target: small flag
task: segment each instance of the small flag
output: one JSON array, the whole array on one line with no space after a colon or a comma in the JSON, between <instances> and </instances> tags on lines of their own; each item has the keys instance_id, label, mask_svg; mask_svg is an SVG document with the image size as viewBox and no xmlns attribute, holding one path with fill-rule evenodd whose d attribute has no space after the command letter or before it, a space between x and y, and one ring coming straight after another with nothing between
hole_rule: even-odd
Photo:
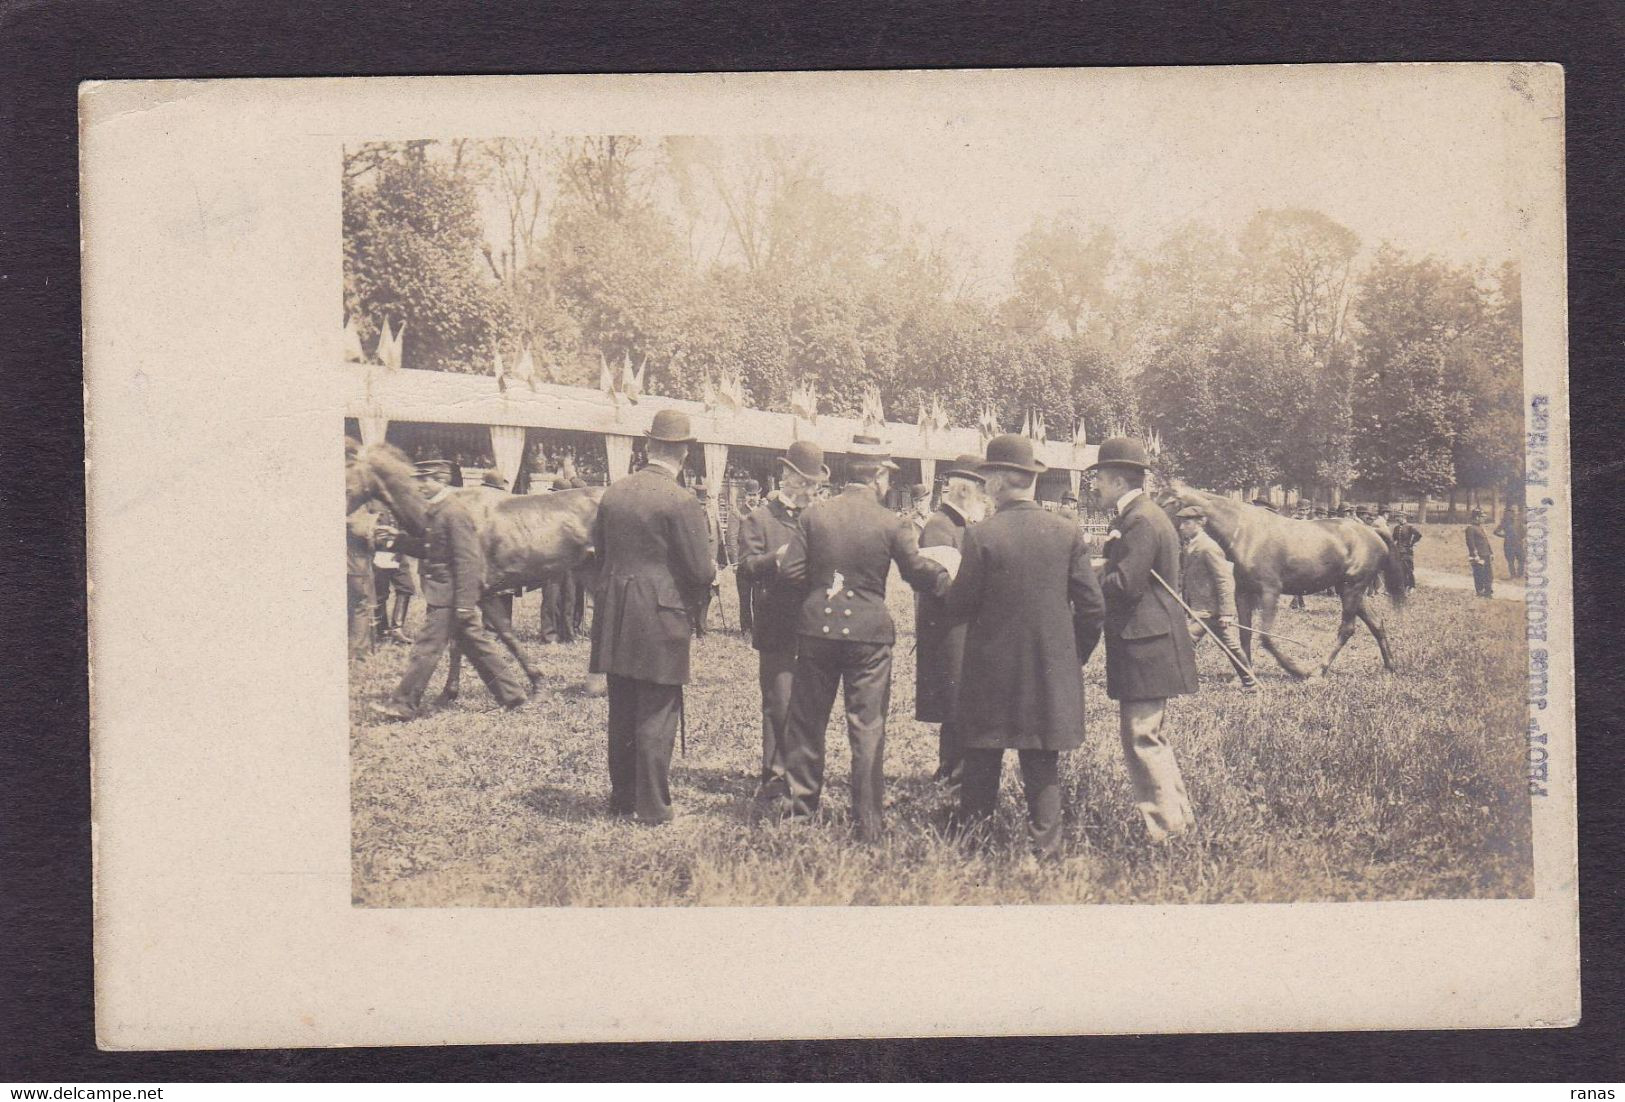
<instances>
[{"instance_id":1,"label":"small flag","mask_svg":"<svg viewBox=\"0 0 1625 1102\"><path fill-rule=\"evenodd\" d=\"M375 352L376 358L387 367L399 366L391 360L394 353L394 339L390 323L387 316L383 322Z\"/></svg>"},{"instance_id":2,"label":"small flag","mask_svg":"<svg viewBox=\"0 0 1625 1102\"><path fill-rule=\"evenodd\" d=\"M600 368L599 387L604 393L612 395L616 389L609 365L603 351L599 349Z\"/></svg>"}]
</instances>

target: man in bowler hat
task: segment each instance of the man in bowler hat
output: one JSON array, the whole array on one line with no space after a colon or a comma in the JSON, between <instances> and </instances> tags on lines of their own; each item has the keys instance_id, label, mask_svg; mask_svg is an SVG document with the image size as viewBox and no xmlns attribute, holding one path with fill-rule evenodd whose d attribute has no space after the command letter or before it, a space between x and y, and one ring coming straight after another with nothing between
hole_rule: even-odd
<instances>
[{"instance_id":1,"label":"man in bowler hat","mask_svg":"<svg viewBox=\"0 0 1625 1102\"><path fill-rule=\"evenodd\" d=\"M778 552L787 545L798 524L801 511L811 503L818 487L828 482L830 472L821 447L812 441L795 441L779 462L781 469L781 487L744 517L740 525L737 571L740 582L748 587L745 604L754 610L749 634L757 654L762 721L762 762L756 798L764 802L788 798L782 754L792 689L797 645L796 625L800 607L799 593L773 584L779 573Z\"/></svg>"},{"instance_id":2,"label":"man in bowler hat","mask_svg":"<svg viewBox=\"0 0 1625 1102\"><path fill-rule=\"evenodd\" d=\"M1059 754L1081 746L1084 731L1083 666L1099 641L1105 605L1080 527L1038 506L1034 499L1037 476L1046 468L1034 456L1031 438L1009 433L990 440L980 469L997 512L965 532L960 569L945 601L947 616L968 626L954 722L963 746L964 766L960 818L967 826L988 819L995 810L1004 751L1017 749L1027 803L1030 839L1040 859L1058 859L1061 849L1062 801L1059 778Z\"/></svg>"},{"instance_id":3,"label":"man in bowler hat","mask_svg":"<svg viewBox=\"0 0 1625 1102\"><path fill-rule=\"evenodd\" d=\"M647 464L641 470L611 484L602 496L591 539L600 563L595 592L590 671L608 675L608 752L612 813L635 816L642 823L656 826L673 818L668 772L682 706L682 688L690 677L691 604L713 584L715 567L708 540L704 505L677 483L693 437L688 416L679 410L660 410L646 435Z\"/></svg>"},{"instance_id":4,"label":"man in bowler hat","mask_svg":"<svg viewBox=\"0 0 1625 1102\"><path fill-rule=\"evenodd\" d=\"M919 593L916 602L916 679L915 718L922 722L939 724L939 765L934 779L945 784L950 799L958 800L963 774L963 757L954 710L960 684L967 626L950 621L944 601L929 593ZM983 476L979 469L982 459L976 455L961 455L946 469L940 504L926 521L920 535L920 548L949 547L961 551L968 525L981 519Z\"/></svg>"},{"instance_id":5,"label":"man in bowler hat","mask_svg":"<svg viewBox=\"0 0 1625 1102\"><path fill-rule=\"evenodd\" d=\"M847 483L838 495L807 507L783 551L780 572L784 583L799 588L802 598L797 619L798 648L785 741L784 760L790 818L809 819L818 809L824 780L825 732L837 688L843 686L852 763L851 796L858 834L863 841L877 841L882 834L884 774L883 761L895 628L884 598L891 564L914 589L945 591L950 579L946 569L920 554L914 525L883 505L895 464L877 437L858 435L848 450Z\"/></svg>"},{"instance_id":6,"label":"man in bowler hat","mask_svg":"<svg viewBox=\"0 0 1625 1102\"><path fill-rule=\"evenodd\" d=\"M461 483L460 471L447 460L429 460L417 464L417 474L428 498L426 536L420 541L404 533L395 537L394 546L421 559L420 582L427 607L425 621L416 637L403 678L387 702L372 707L386 719L408 720L417 712L423 692L447 645L457 645L469 659L495 698L506 708L516 709L527 700L527 688L513 672L506 652L485 626L482 608L485 562L474 516L465 500L452 494L452 485Z\"/></svg>"},{"instance_id":7,"label":"man in bowler hat","mask_svg":"<svg viewBox=\"0 0 1625 1102\"><path fill-rule=\"evenodd\" d=\"M1120 736L1138 807L1153 841L1180 834L1194 825L1194 816L1164 721L1167 698L1198 691L1194 649L1174 593L1179 585L1179 540L1165 511L1144 494L1144 480L1150 465L1144 445L1130 437L1111 437L1102 443L1094 466L1096 506L1117 513L1105 545L1106 566L1100 582L1106 604L1105 629L1108 695L1119 702Z\"/></svg>"},{"instance_id":8,"label":"man in bowler hat","mask_svg":"<svg viewBox=\"0 0 1625 1102\"><path fill-rule=\"evenodd\" d=\"M746 480L741 489L741 500L738 508L729 513L729 536L733 546L733 556L735 563L741 562L744 552L743 536L745 519L762 504L760 483L753 478ZM739 610L740 633L754 637L754 612L751 600L753 585L743 571L736 568L735 579Z\"/></svg>"}]
</instances>

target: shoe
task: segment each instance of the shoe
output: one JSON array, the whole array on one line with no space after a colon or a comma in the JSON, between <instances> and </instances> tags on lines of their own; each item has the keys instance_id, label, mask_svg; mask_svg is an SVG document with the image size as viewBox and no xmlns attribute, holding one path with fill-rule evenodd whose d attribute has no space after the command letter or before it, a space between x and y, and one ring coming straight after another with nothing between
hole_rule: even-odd
<instances>
[{"instance_id":1,"label":"shoe","mask_svg":"<svg viewBox=\"0 0 1625 1102\"><path fill-rule=\"evenodd\" d=\"M1259 682L1255 681L1250 684L1243 684L1239 686L1239 691L1245 694L1252 695L1262 695L1264 691L1263 687Z\"/></svg>"},{"instance_id":2,"label":"shoe","mask_svg":"<svg viewBox=\"0 0 1625 1102\"><path fill-rule=\"evenodd\" d=\"M413 719L415 715L414 711L394 701L386 702L373 702L369 704L369 711L381 718L393 721L407 721Z\"/></svg>"}]
</instances>

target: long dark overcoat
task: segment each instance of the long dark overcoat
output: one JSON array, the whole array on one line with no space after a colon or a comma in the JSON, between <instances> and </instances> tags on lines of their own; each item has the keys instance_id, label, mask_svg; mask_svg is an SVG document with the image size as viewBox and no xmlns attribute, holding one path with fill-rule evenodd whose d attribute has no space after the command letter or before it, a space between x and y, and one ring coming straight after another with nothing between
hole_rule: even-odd
<instances>
[{"instance_id":1,"label":"long dark overcoat","mask_svg":"<svg viewBox=\"0 0 1625 1102\"><path fill-rule=\"evenodd\" d=\"M1009 503L965 533L959 572L946 598L946 614L967 626L956 719L965 748L1009 748L1061 751L1078 748L1084 733L1083 666L1099 641L1104 613L1103 600L1082 530L1029 501Z\"/></svg>"},{"instance_id":2,"label":"long dark overcoat","mask_svg":"<svg viewBox=\"0 0 1625 1102\"><path fill-rule=\"evenodd\" d=\"M1165 511L1142 492L1123 511L1105 545L1106 566L1100 582L1106 603L1107 693L1114 699L1131 701L1154 700L1197 692L1195 656L1184 613L1172 595L1150 576L1153 570L1177 591L1180 585L1178 537Z\"/></svg>"},{"instance_id":3,"label":"long dark overcoat","mask_svg":"<svg viewBox=\"0 0 1625 1102\"><path fill-rule=\"evenodd\" d=\"M652 464L610 485L599 504L592 539L600 565L595 591L590 671L670 685L684 684L689 680L690 601L710 586L715 574L704 506L661 466Z\"/></svg>"},{"instance_id":4,"label":"long dark overcoat","mask_svg":"<svg viewBox=\"0 0 1625 1102\"><path fill-rule=\"evenodd\" d=\"M915 719L924 722L939 723L951 721L958 692L967 625L949 620L944 601L929 593L918 593L916 608L916 688ZM920 533L919 547L950 547L961 550L966 528L966 519L950 504L944 501L927 520Z\"/></svg>"}]
</instances>

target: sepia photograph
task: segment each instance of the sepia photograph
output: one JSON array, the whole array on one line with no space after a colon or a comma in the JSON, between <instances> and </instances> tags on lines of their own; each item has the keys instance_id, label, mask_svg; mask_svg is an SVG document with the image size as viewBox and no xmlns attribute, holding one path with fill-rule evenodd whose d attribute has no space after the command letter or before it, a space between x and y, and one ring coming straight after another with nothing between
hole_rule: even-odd
<instances>
[{"instance_id":1,"label":"sepia photograph","mask_svg":"<svg viewBox=\"0 0 1625 1102\"><path fill-rule=\"evenodd\" d=\"M1525 426L1519 253L1509 216L1484 189L1495 147L1456 136L1450 187L1395 192L1395 180L1438 174L1440 149L1424 127L1349 174L1261 159L1287 145L1347 165L1335 134L1283 131L1258 139L1260 158L1142 135L1131 116L1086 132L967 144L954 133L829 137L558 134L346 143L343 153L343 344L348 532L354 902L364 907L1267 902L1521 897L1531 893L1530 783L1525 725Z\"/></svg>"},{"instance_id":2,"label":"sepia photograph","mask_svg":"<svg viewBox=\"0 0 1625 1102\"><path fill-rule=\"evenodd\" d=\"M1516 1027L1571 1024L1579 1014L1561 69L1500 63L108 82L81 91L97 1040L108 1049Z\"/></svg>"}]
</instances>

